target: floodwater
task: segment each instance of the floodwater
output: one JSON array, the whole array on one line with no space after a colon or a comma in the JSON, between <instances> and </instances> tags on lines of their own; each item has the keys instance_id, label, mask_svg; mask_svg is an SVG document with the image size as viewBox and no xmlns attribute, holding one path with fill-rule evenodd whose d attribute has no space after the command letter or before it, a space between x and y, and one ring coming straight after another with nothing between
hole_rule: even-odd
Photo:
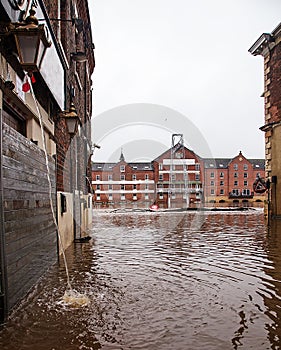
<instances>
[{"instance_id":1,"label":"floodwater","mask_svg":"<svg viewBox=\"0 0 281 350\"><path fill-rule=\"evenodd\" d=\"M281 226L279 221L268 231L264 224L262 210L251 210L244 212L210 212L205 214L191 213L114 212L100 210L95 212L92 239L89 243L76 243L66 252L72 287L89 298L90 304L83 307L66 306L62 299L66 286L66 277L62 261L51 269L12 314L6 325L0 330L0 349L5 350L51 350L106 349L174 350L281 349Z\"/></svg>"}]
</instances>

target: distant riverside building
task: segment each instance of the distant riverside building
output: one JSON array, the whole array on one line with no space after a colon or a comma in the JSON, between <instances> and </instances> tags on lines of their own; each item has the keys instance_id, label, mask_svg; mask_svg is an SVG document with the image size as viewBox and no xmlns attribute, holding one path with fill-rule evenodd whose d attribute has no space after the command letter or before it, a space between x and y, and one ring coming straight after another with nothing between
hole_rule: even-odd
<instances>
[{"instance_id":1,"label":"distant riverside building","mask_svg":"<svg viewBox=\"0 0 281 350\"><path fill-rule=\"evenodd\" d=\"M280 155L281 143L281 96L280 83L281 61L281 22L272 33L263 33L248 51L255 56L260 55L264 57L264 91L263 95L264 99L265 124L260 128L265 134L265 175L266 179L270 185L269 192L268 203L265 209L269 209L269 216L273 218L276 217L281 216L281 198L280 194L281 190L281 159Z\"/></svg>"},{"instance_id":2,"label":"distant riverside building","mask_svg":"<svg viewBox=\"0 0 281 350\"><path fill-rule=\"evenodd\" d=\"M94 194L93 198L96 206L119 205L141 207L148 207L155 202L161 207L193 207L200 204L217 203L225 203L229 205L252 205L259 202L261 207L265 199L265 194L254 192L253 185L257 178L264 178L264 159L247 159L241 152L233 158L202 158L184 146L180 143L172 147L150 162L126 162L122 152L119 162L113 163L104 163L98 162L92 164L92 183Z\"/></svg>"}]
</instances>

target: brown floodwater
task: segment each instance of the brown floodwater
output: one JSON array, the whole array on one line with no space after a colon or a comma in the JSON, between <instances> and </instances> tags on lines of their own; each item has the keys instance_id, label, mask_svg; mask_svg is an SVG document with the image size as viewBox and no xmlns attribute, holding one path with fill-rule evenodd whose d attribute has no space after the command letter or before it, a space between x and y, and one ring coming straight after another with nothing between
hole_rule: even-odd
<instances>
[{"instance_id":1,"label":"brown floodwater","mask_svg":"<svg viewBox=\"0 0 281 350\"><path fill-rule=\"evenodd\" d=\"M66 288L66 279L63 261L52 267L11 315L8 321L0 331L0 350L51 350L106 349L174 350L281 349L281 226L279 221L268 231L264 223L262 210L251 210L243 212L173 213L160 213L99 210L94 212L94 226L92 232L92 240L88 243L76 243L66 251L72 289L85 294L89 303L81 307L68 306L62 299Z\"/></svg>"}]
</instances>

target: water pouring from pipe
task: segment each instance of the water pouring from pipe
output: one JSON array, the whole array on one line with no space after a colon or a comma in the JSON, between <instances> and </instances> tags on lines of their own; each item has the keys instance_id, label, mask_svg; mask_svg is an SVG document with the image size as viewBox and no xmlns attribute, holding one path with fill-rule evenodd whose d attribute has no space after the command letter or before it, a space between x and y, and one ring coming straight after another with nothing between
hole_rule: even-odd
<instances>
[{"instance_id":1,"label":"water pouring from pipe","mask_svg":"<svg viewBox=\"0 0 281 350\"><path fill-rule=\"evenodd\" d=\"M30 86L30 90L34 99L36 108L39 118L44 155L45 155L45 162L47 170L47 177L49 188L49 199L52 216L58 235L59 243L64 263L67 281L66 290L62 298L62 300L66 305L74 307L83 307L89 305L90 301L86 294L81 293L73 289L71 285L70 280L66 257L65 254L65 250L63 245L61 233L59 228L55 214L52 198L52 186L50 177L50 173L48 156L46 146L46 142L44 132L43 120L38 103L33 90L32 85L32 80ZM29 77L26 79L30 79Z\"/></svg>"}]
</instances>

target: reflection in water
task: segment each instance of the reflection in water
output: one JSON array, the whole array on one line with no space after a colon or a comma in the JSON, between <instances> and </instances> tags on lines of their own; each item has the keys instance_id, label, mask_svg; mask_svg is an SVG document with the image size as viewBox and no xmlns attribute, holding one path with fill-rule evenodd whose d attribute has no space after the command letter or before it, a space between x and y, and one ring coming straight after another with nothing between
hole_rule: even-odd
<instances>
[{"instance_id":1,"label":"reflection in water","mask_svg":"<svg viewBox=\"0 0 281 350\"><path fill-rule=\"evenodd\" d=\"M104 211L95 212L93 238L90 243L73 245L67 252L67 259L74 289L88 296L90 304L81 308L66 306L62 299L64 293L65 277L63 263L53 267L13 314L0 333L0 348L5 350L24 349L34 350L85 349L115 349L176 350L279 349L281 345L281 284L281 231L280 222L274 224L268 232L265 227L262 212L258 210L246 213L224 212L211 212L200 221L201 225L194 225L196 213L152 213L146 212L112 213Z\"/></svg>"}]
</instances>

